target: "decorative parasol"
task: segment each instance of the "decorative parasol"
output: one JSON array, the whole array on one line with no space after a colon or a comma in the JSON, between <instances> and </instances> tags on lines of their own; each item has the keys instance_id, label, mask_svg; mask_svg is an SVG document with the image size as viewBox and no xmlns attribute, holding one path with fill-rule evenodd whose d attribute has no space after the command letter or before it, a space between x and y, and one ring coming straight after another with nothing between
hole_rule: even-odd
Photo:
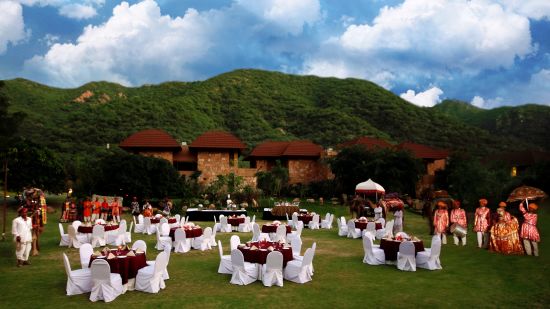
<instances>
[{"instance_id":1,"label":"decorative parasol","mask_svg":"<svg viewBox=\"0 0 550 309\"><path fill-rule=\"evenodd\" d=\"M507 200L507 202L511 202L527 200L532 200L540 198L546 198L547 194L543 191L540 189L534 187L528 186L520 186L512 191L509 196Z\"/></svg>"},{"instance_id":2,"label":"decorative parasol","mask_svg":"<svg viewBox=\"0 0 550 309\"><path fill-rule=\"evenodd\" d=\"M378 195L381 195L385 193L385 189L382 186L375 182L370 179L367 180L367 181L359 183L356 187L355 192L358 193L370 195L376 195L376 199L378 199Z\"/></svg>"},{"instance_id":3,"label":"decorative parasol","mask_svg":"<svg viewBox=\"0 0 550 309\"><path fill-rule=\"evenodd\" d=\"M384 198L384 202L387 203L385 204L391 208L400 207L404 207L404 203L401 199L397 198Z\"/></svg>"}]
</instances>

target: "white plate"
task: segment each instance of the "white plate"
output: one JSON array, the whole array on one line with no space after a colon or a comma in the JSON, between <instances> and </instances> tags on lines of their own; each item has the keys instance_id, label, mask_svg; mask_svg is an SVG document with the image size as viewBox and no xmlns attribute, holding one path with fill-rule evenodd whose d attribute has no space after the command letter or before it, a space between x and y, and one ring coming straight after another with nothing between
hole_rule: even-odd
<instances>
[{"instance_id":1,"label":"white plate","mask_svg":"<svg viewBox=\"0 0 550 309\"><path fill-rule=\"evenodd\" d=\"M101 256L97 256L97 258L106 258L106 256L102 256L104 255Z\"/></svg>"},{"instance_id":2,"label":"white plate","mask_svg":"<svg viewBox=\"0 0 550 309\"><path fill-rule=\"evenodd\" d=\"M123 255L125 256L118 256L118 258L126 258L128 256Z\"/></svg>"}]
</instances>

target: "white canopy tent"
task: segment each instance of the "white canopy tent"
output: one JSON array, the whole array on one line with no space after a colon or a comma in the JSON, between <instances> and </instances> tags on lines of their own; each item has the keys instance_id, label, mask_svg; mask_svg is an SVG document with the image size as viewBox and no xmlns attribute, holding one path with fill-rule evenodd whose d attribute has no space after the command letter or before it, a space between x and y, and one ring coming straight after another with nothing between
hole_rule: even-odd
<instances>
[{"instance_id":1,"label":"white canopy tent","mask_svg":"<svg viewBox=\"0 0 550 309\"><path fill-rule=\"evenodd\" d=\"M367 180L367 181L359 183L356 187L355 192L359 194L372 195L376 195L376 199L378 200L378 196L381 195L385 194L385 189L379 184L375 182L370 179Z\"/></svg>"}]
</instances>

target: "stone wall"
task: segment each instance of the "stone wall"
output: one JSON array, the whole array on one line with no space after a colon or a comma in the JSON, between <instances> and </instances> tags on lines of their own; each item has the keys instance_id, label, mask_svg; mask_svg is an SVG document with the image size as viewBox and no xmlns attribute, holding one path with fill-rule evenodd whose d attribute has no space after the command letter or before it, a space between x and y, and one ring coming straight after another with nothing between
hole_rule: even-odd
<instances>
[{"instance_id":1,"label":"stone wall","mask_svg":"<svg viewBox=\"0 0 550 309\"><path fill-rule=\"evenodd\" d=\"M309 160L305 159L301 160L297 159L293 159L288 161L289 178L289 184L303 183L304 184L309 183L315 181L325 180L327 176L326 169L322 163L316 160Z\"/></svg>"},{"instance_id":2,"label":"stone wall","mask_svg":"<svg viewBox=\"0 0 550 309\"><path fill-rule=\"evenodd\" d=\"M197 168L201 173L199 180L200 183L209 183L213 181L217 178L217 175L225 175L230 173L233 168L230 164L230 152L207 152L199 151L197 157Z\"/></svg>"}]
</instances>

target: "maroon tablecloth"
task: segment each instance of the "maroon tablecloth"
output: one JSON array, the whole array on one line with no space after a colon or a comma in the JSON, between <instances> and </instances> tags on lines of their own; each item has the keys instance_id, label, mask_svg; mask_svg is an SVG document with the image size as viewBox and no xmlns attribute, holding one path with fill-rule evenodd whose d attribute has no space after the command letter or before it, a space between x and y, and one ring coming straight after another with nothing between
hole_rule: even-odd
<instances>
[{"instance_id":1,"label":"maroon tablecloth","mask_svg":"<svg viewBox=\"0 0 550 309\"><path fill-rule=\"evenodd\" d=\"M355 227L361 230L361 231L365 229L366 229L367 223L369 222L359 221L355 221ZM378 222L376 223L375 224L375 229L378 230L378 229L382 229L382 224Z\"/></svg>"},{"instance_id":2,"label":"maroon tablecloth","mask_svg":"<svg viewBox=\"0 0 550 309\"><path fill-rule=\"evenodd\" d=\"M191 238L200 237L203 233L203 232L202 228L198 227L195 227L191 229L184 229L186 236L186 238ZM175 239L175 231L182 227L178 227L176 228L171 228L169 234L173 242Z\"/></svg>"},{"instance_id":3,"label":"maroon tablecloth","mask_svg":"<svg viewBox=\"0 0 550 309\"><path fill-rule=\"evenodd\" d=\"M245 222L245 218L243 217L227 217L227 221L230 225L238 227L239 225L240 224Z\"/></svg>"},{"instance_id":4,"label":"maroon tablecloth","mask_svg":"<svg viewBox=\"0 0 550 309\"><path fill-rule=\"evenodd\" d=\"M303 222L305 227L306 226L307 226L312 219L313 219L313 215L298 215L298 220ZM319 216L319 223L321 223L321 216Z\"/></svg>"},{"instance_id":5,"label":"maroon tablecloth","mask_svg":"<svg viewBox=\"0 0 550 309\"><path fill-rule=\"evenodd\" d=\"M274 246L276 251L280 251L283 256L283 266L286 266L287 262L293 260L292 250L290 247L286 248L280 247L278 243L272 242L258 243L260 242L252 242L245 245L239 245L238 248L243 254L245 262L265 264L267 256L271 251L267 250L268 246ZM250 250L250 248L254 246L266 249Z\"/></svg>"},{"instance_id":6,"label":"maroon tablecloth","mask_svg":"<svg viewBox=\"0 0 550 309\"><path fill-rule=\"evenodd\" d=\"M93 229L93 226L88 226L80 225L77 230L77 232L82 233L92 233ZM105 233L106 232L118 229L119 225L104 225L105 229Z\"/></svg>"},{"instance_id":7,"label":"maroon tablecloth","mask_svg":"<svg viewBox=\"0 0 550 309\"><path fill-rule=\"evenodd\" d=\"M278 225L268 224L264 224L266 225L262 225L262 227L261 231L264 233L276 233L276 228L277 230ZM291 227L287 225L286 226L286 232L287 234L291 233Z\"/></svg>"},{"instance_id":8,"label":"maroon tablecloth","mask_svg":"<svg viewBox=\"0 0 550 309\"><path fill-rule=\"evenodd\" d=\"M160 219L162 218L157 218L151 217L151 224L156 224L160 223ZM168 220L168 224L172 224L177 222L178 221L174 218L169 218Z\"/></svg>"},{"instance_id":9,"label":"maroon tablecloth","mask_svg":"<svg viewBox=\"0 0 550 309\"><path fill-rule=\"evenodd\" d=\"M399 250L399 246L401 243L401 241L392 240L383 238L380 242L380 248L384 250L385 254L385 259L388 260L393 261L397 260L397 253ZM424 251L424 248L423 241L414 241L415 249L415 254L420 251Z\"/></svg>"},{"instance_id":10,"label":"maroon tablecloth","mask_svg":"<svg viewBox=\"0 0 550 309\"><path fill-rule=\"evenodd\" d=\"M136 277L139 269L148 266L146 262L146 257L145 253L140 253L135 256L126 256L125 258L117 257L120 256L124 256L130 251L126 250L119 251L118 253L116 249L111 251L113 254L117 254L116 258L110 259L102 258L106 259L110 266L111 273L117 273L121 275L122 280L122 284L126 284L128 281L128 279L132 279ZM92 256L90 260L89 267L91 267L92 261L99 257Z\"/></svg>"}]
</instances>

